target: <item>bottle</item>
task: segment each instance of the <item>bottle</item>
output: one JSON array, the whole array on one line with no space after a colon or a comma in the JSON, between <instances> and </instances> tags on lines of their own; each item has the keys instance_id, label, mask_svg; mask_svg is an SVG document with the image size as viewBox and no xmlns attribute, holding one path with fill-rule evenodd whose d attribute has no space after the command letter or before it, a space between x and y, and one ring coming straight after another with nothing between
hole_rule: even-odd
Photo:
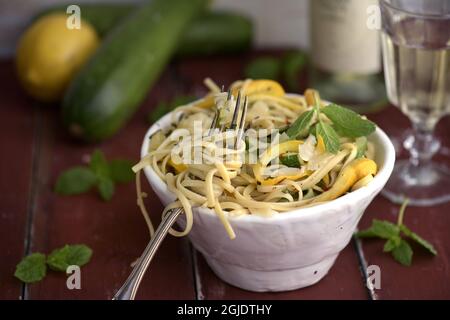
<instances>
[{"instance_id":1,"label":"bottle","mask_svg":"<svg viewBox=\"0 0 450 320\"><path fill-rule=\"evenodd\" d=\"M311 49L312 69L310 73L310 80L311 86L319 91L324 99L347 106L361 113L374 112L387 104L386 93L383 81L379 30L369 27L367 23L371 9L378 4L378 0L312 0L310 6L311 12Z\"/></svg>"}]
</instances>

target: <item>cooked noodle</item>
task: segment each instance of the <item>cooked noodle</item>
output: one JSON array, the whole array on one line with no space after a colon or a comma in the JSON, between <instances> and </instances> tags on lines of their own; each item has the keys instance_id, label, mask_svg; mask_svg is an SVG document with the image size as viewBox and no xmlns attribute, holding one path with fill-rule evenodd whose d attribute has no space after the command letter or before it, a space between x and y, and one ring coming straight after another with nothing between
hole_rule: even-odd
<instances>
[{"instance_id":1,"label":"cooked noodle","mask_svg":"<svg viewBox=\"0 0 450 320\"><path fill-rule=\"evenodd\" d=\"M168 190L176 196L177 200L166 207L163 216L171 209L183 207L185 215L186 225L183 231L169 230L173 236L183 236L189 233L194 223L193 207L210 207L218 216L230 238L234 238L235 234L228 219L250 214L267 217L300 208L315 205L314 199L333 186L340 172L357 157L357 147L354 139L342 138L339 152L332 154L325 151L321 142L312 137L303 141L296 141L298 151L283 152L280 148L281 143L287 141L285 135L279 133L267 142L265 150L260 150L256 157L256 163L252 164L247 161L250 153L249 139L236 150L232 142L236 136L236 131L216 131L206 139L204 131L201 139L195 139L196 121L202 121L201 127L207 132L214 117L215 108L202 106L202 102L178 107L173 114L171 127L152 135L149 153L133 168L137 173L138 204L142 211L152 235L153 228L143 203L139 171L148 166L167 184ZM249 100L248 111L245 121L245 129L280 129L294 122L302 112L312 109L303 97L285 95L280 97L262 93L252 94L247 92ZM217 106L221 106L221 125L229 124L231 117L234 100L226 104L226 96L212 80L208 79L206 83L211 92L204 100L213 98ZM273 160L277 160L286 153L298 158L301 167L294 168L278 163L272 164ZM188 163L183 158L183 151L195 149L202 157L203 163ZM237 90L246 93L252 80L235 82L231 87L234 94ZM371 181L371 176L360 180L353 186L353 190L363 187ZM373 145L369 144L365 157L373 157L375 152Z\"/></svg>"}]
</instances>

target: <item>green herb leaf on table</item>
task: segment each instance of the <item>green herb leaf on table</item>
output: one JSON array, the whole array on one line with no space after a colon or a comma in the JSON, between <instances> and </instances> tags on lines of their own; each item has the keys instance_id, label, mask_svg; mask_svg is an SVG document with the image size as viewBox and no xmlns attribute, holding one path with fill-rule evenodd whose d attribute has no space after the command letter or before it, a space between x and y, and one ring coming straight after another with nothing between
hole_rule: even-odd
<instances>
[{"instance_id":1,"label":"green herb leaf on table","mask_svg":"<svg viewBox=\"0 0 450 320\"><path fill-rule=\"evenodd\" d=\"M410 266L412 262L413 251L411 247L405 240L401 240L399 245L392 250L392 254L396 261L400 263L405 266Z\"/></svg>"},{"instance_id":2,"label":"green herb leaf on table","mask_svg":"<svg viewBox=\"0 0 450 320\"><path fill-rule=\"evenodd\" d=\"M434 255L437 255L437 252L433 245L408 228L403 222L403 219L408 200L405 200L399 211L397 225L387 221L382 221L374 219L370 228L357 232L356 235L359 238L379 238L387 240L382 251L391 253L394 259L404 266L410 266L412 262L413 251L409 243L401 236L411 239L420 245Z\"/></svg>"},{"instance_id":3,"label":"green herb leaf on table","mask_svg":"<svg viewBox=\"0 0 450 320\"><path fill-rule=\"evenodd\" d=\"M13 276L26 283L33 283L42 280L46 275L48 265L52 270L66 272L68 266L73 265L82 266L86 264L90 261L93 252L88 246L81 244L75 245L66 245L62 248L56 249L47 257L41 253L34 253L26 257L16 266L16 270Z\"/></svg>"},{"instance_id":4,"label":"green herb leaf on table","mask_svg":"<svg viewBox=\"0 0 450 320\"><path fill-rule=\"evenodd\" d=\"M391 222L374 219L372 222L372 226L369 228L365 230L361 231L357 233L357 236L361 238L378 237L384 239L389 239L393 237L398 236L400 231L399 227Z\"/></svg>"},{"instance_id":5,"label":"green herb leaf on table","mask_svg":"<svg viewBox=\"0 0 450 320\"><path fill-rule=\"evenodd\" d=\"M58 179L55 187L55 191L59 194L66 195L74 195L84 193L90 190L95 184L97 180L95 173L87 167L75 167L68 170L61 174Z\"/></svg>"},{"instance_id":6,"label":"green herb leaf on table","mask_svg":"<svg viewBox=\"0 0 450 320\"><path fill-rule=\"evenodd\" d=\"M360 115L349 109L339 106L335 104L331 104L321 109L321 112L325 114L333 123L334 126L340 135L352 138L356 138L369 135L375 131L376 127L374 123L361 117Z\"/></svg>"},{"instance_id":7,"label":"green herb leaf on table","mask_svg":"<svg viewBox=\"0 0 450 320\"><path fill-rule=\"evenodd\" d=\"M104 201L110 201L114 193L115 188L113 180L108 177L105 178L101 178L99 181L98 186L98 190L101 197Z\"/></svg>"},{"instance_id":8,"label":"green herb leaf on table","mask_svg":"<svg viewBox=\"0 0 450 320\"><path fill-rule=\"evenodd\" d=\"M45 277L46 273L46 258L44 254L38 253L34 253L29 255L23 259L16 267L15 271L14 276L20 280L26 283L32 283L37 282L41 280Z\"/></svg>"},{"instance_id":9,"label":"green herb leaf on table","mask_svg":"<svg viewBox=\"0 0 450 320\"><path fill-rule=\"evenodd\" d=\"M277 80L279 77L281 69L281 60L277 58L271 57L263 57L252 60L247 66L244 71L245 77L252 79L264 79Z\"/></svg>"},{"instance_id":10,"label":"green herb leaf on table","mask_svg":"<svg viewBox=\"0 0 450 320\"><path fill-rule=\"evenodd\" d=\"M93 252L88 246L81 244L74 245L66 245L62 248L56 249L48 256L47 262L49 266L52 270L66 272L67 268L71 265L76 265L81 267L89 262L91 258Z\"/></svg>"},{"instance_id":11,"label":"green herb leaf on table","mask_svg":"<svg viewBox=\"0 0 450 320\"><path fill-rule=\"evenodd\" d=\"M103 153L99 150L95 150L91 157L90 163L90 167L93 172L95 173L97 177L107 177L110 175L108 163Z\"/></svg>"},{"instance_id":12,"label":"green herb leaf on table","mask_svg":"<svg viewBox=\"0 0 450 320\"><path fill-rule=\"evenodd\" d=\"M107 201L111 199L114 193L115 187L115 183L125 183L133 180L134 176L132 169L132 164L129 160L116 159L108 163L104 155L100 150L95 150L92 155L89 166L80 166L69 169L61 174L58 179L55 188L56 192L63 195L72 195L84 193L96 186L100 196L103 200Z\"/></svg>"},{"instance_id":13,"label":"green herb leaf on table","mask_svg":"<svg viewBox=\"0 0 450 320\"><path fill-rule=\"evenodd\" d=\"M308 135L308 131L314 119L315 112L314 110L310 110L301 114L294 123L286 130L286 134L292 139L304 138Z\"/></svg>"},{"instance_id":14,"label":"green herb leaf on table","mask_svg":"<svg viewBox=\"0 0 450 320\"><path fill-rule=\"evenodd\" d=\"M405 225L401 225L400 228L404 235L411 239L424 248L428 250L431 254L436 255L437 255L437 251L431 243L421 237L417 234L413 232L407 227Z\"/></svg>"},{"instance_id":15,"label":"green herb leaf on table","mask_svg":"<svg viewBox=\"0 0 450 320\"><path fill-rule=\"evenodd\" d=\"M324 122L319 122L316 126L316 137L321 136L324 142L326 150L331 153L335 154L339 151L340 145L339 137L333 127L328 124Z\"/></svg>"},{"instance_id":16,"label":"green herb leaf on table","mask_svg":"<svg viewBox=\"0 0 450 320\"><path fill-rule=\"evenodd\" d=\"M393 237L386 241L386 242L383 249L384 252L391 252L400 245L400 244L402 240L400 236L393 236Z\"/></svg>"}]
</instances>

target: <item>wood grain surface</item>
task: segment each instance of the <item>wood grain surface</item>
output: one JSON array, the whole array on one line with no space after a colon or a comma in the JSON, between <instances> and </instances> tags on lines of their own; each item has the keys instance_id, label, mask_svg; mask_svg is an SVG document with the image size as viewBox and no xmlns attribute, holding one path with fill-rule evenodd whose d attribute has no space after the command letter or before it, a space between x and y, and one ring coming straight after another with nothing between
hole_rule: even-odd
<instances>
[{"instance_id":1,"label":"wood grain surface","mask_svg":"<svg viewBox=\"0 0 450 320\"><path fill-rule=\"evenodd\" d=\"M251 57L268 54L268 51L234 56L220 56L203 59L195 58L173 61L150 92L139 111L125 128L110 140L96 145L85 145L73 141L62 128L58 105L41 105L26 97L16 80L12 61L0 61L0 83L2 102L0 108L1 147L0 170L0 299L110 299L126 278L131 270L130 264L140 255L149 238L148 231L137 207L134 183L119 185L111 202L103 202L94 191L84 195L69 197L58 196L52 190L58 174L71 166L86 162L88 155L97 148L105 152L108 159L123 158L137 161L142 139L149 125L147 116L160 100L166 100L181 94L194 94L200 96L206 92L201 82L207 76L226 86L235 80L243 77L243 69ZM409 268L403 267L382 252L383 243L376 240L363 242L358 246L354 239L342 252L327 276L316 285L305 289L282 293L250 293L227 284L215 276L201 255L193 250L187 240L170 237L166 239L145 277L138 295L139 299L395 299L450 299L450 203L436 207L408 208L405 220L408 225L433 243L440 254L434 258L416 247L413 266ZM40 284L24 285L13 277L15 266L23 256L32 252L47 253L67 243L85 243L94 249L92 261L82 268L82 290L70 290L66 289L66 274L51 272ZM399 141L409 127L407 119L394 107L389 107L369 117ZM360 227L367 227L375 217L394 220L398 207L379 195L364 214ZM364 263L380 265L381 271L381 289L371 293L366 287ZM450 122L447 117L439 123L438 134L445 143L438 160L450 164L449 153ZM154 221L159 221L163 207L146 182L143 186L150 196L146 200ZM306 85L304 73L300 78L299 93ZM406 154L399 147L399 157Z\"/></svg>"}]
</instances>

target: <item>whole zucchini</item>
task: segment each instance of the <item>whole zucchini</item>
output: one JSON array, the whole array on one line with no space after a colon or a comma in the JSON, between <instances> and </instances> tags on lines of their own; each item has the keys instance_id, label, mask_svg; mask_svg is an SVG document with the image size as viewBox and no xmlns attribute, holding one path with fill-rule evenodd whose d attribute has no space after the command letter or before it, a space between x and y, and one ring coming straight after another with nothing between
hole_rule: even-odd
<instances>
[{"instance_id":1,"label":"whole zucchini","mask_svg":"<svg viewBox=\"0 0 450 320\"><path fill-rule=\"evenodd\" d=\"M252 40L252 25L249 19L235 13L225 12L205 12L191 23L191 24L184 34L178 47L177 55L182 56L209 55L220 53L233 53L242 51L250 47Z\"/></svg>"},{"instance_id":2,"label":"whole zucchini","mask_svg":"<svg viewBox=\"0 0 450 320\"><path fill-rule=\"evenodd\" d=\"M98 141L109 137L122 127L133 114L145 97L148 90L158 77L172 55L183 32L192 19L200 13L206 6L209 0L152 0L135 10L123 20L109 33L96 53L76 77L69 87L64 98L62 110L63 120L65 125L73 135L88 141Z\"/></svg>"},{"instance_id":3,"label":"whole zucchini","mask_svg":"<svg viewBox=\"0 0 450 320\"><path fill-rule=\"evenodd\" d=\"M250 47L252 39L252 25L249 19L241 15L234 13L222 11L215 12L204 12L198 17L187 27L180 40L176 54L180 56L203 55L208 55L218 53L232 53L242 51ZM88 3L84 4L80 4L81 17L95 28L100 37L106 36L109 31L133 10L137 6L130 4L123 4L113 3L109 4L95 3ZM57 6L48 8L38 14L38 17L54 12L66 12L67 5L59 5Z\"/></svg>"}]
</instances>

